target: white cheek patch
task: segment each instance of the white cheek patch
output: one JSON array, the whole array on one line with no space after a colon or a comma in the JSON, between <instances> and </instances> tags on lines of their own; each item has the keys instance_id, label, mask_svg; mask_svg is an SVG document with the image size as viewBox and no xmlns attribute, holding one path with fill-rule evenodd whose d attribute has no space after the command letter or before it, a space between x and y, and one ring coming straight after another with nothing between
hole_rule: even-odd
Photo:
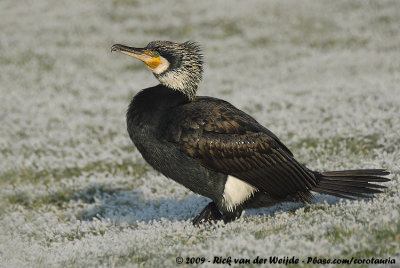
<instances>
[{"instance_id":1,"label":"white cheek patch","mask_svg":"<svg viewBox=\"0 0 400 268\"><path fill-rule=\"evenodd\" d=\"M226 182L223 195L223 201L228 210L229 211L233 211L236 207L244 202L251 197L254 193L259 191L258 189L247 183L235 177L229 175Z\"/></svg>"},{"instance_id":2,"label":"white cheek patch","mask_svg":"<svg viewBox=\"0 0 400 268\"><path fill-rule=\"evenodd\" d=\"M161 56L160 57L161 64L152 71L156 74L160 74L166 71L168 68L170 64L168 60Z\"/></svg>"}]
</instances>

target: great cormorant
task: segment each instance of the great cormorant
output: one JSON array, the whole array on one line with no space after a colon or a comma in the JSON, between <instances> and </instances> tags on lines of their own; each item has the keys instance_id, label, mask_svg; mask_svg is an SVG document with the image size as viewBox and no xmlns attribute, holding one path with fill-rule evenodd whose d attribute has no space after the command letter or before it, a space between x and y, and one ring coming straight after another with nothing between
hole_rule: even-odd
<instances>
[{"instance_id":1,"label":"great cormorant","mask_svg":"<svg viewBox=\"0 0 400 268\"><path fill-rule=\"evenodd\" d=\"M269 206L283 201L296 201L309 202L312 196L310 191L322 193L344 198L362 197L381 192L379 189L385 187L370 182L385 182L390 180L382 176L390 174L385 169L350 170L327 172L313 171L296 161L291 152L274 134L247 114L225 101L210 97L196 97L196 92L202 77L202 55L198 45L193 42L176 43L167 41L153 41L143 48L136 48L118 44L112 46L111 51L117 51L141 60L150 68L161 84L141 90L132 100L127 111L127 128L131 139L146 161L156 170L193 191L212 200L193 221L194 224L222 220L226 223L232 221L241 216L243 209Z\"/></svg>"}]
</instances>

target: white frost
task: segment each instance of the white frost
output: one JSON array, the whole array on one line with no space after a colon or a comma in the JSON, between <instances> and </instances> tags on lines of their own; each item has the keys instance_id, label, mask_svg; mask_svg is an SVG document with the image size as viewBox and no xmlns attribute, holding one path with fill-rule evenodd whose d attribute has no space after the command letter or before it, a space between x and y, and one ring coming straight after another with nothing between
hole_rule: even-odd
<instances>
[{"instance_id":1,"label":"white frost","mask_svg":"<svg viewBox=\"0 0 400 268\"><path fill-rule=\"evenodd\" d=\"M396 0L366 1L358 0L318 1L304 0L196 1L105 1L33 1L19 3L9 0L1 0L0 9L0 267L138 266L144 263L149 267L167 266L175 267L175 257L227 256L238 257L299 256L322 256L337 257L369 254L400 259L399 237L400 169L400 2ZM125 114L130 98L141 89L155 85L157 81L143 63L123 55L109 52L112 44L119 43L140 47L153 40L196 41L201 44L205 57L205 71L199 94L222 98L249 113L278 136L293 152L298 160L313 169L326 170L387 167L392 173L387 191L372 200L345 201L319 194L312 204L285 203L273 207L246 211L240 220L227 225L194 228L189 221L210 202L151 170L133 147L126 131Z\"/></svg>"}]
</instances>

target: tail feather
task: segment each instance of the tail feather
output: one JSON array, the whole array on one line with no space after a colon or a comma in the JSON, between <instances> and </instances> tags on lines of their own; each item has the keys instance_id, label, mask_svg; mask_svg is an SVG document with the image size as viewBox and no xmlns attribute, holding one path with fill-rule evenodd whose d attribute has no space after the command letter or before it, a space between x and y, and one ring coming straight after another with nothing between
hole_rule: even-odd
<instances>
[{"instance_id":1,"label":"tail feather","mask_svg":"<svg viewBox=\"0 0 400 268\"><path fill-rule=\"evenodd\" d=\"M343 198L353 199L353 197L368 197L372 194L381 193L381 189L388 188L384 186L372 183L370 182L386 182L391 180L383 176L391 174L389 172L383 169L368 169L364 170L354 170L334 171L318 173L320 172L315 172L318 182L317 186L311 190L324 194L332 195Z\"/></svg>"},{"instance_id":2,"label":"tail feather","mask_svg":"<svg viewBox=\"0 0 400 268\"><path fill-rule=\"evenodd\" d=\"M335 171L323 172L322 174L329 176L337 176L341 177L344 176L355 177L359 176L363 177L368 176L385 176L391 174L385 169L362 169L358 170L351 170ZM384 179L388 180L387 178Z\"/></svg>"},{"instance_id":3,"label":"tail feather","mask_svg":"<svg viewBox=\"0 0 400 268\"><path fill-rule=\"evenodd\" d=\"M334 196L346 199L354 200L354 198L353 197L338 193L337 191L333 191L329 190L318 189L318 192L322 194L325 194ZM363 197L365 196L360 196ZM359 195L358 197L360 197Z\"/></svg>"}]
</instances>

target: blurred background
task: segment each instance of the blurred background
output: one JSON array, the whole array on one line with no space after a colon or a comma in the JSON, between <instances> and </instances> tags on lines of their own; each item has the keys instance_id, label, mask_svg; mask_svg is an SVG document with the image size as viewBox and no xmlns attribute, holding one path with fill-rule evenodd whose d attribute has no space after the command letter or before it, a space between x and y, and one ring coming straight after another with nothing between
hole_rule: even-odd
<instances>
[{"instance_id":1,"label":"blurred background","mask_svg":"<svg viewBox=\"0 0 400 268\"><path fill-rule=\"evenodd\" d=\"M117 0L107 1L17 1L1 0L0 6L0 261L10 266L49 265L125 265L135 263L158 264L151 254L163 251L159 258L173 265L178 254L202 254L210 257L217 252L221 254L252 256L271 254L344 256L399 256L399 227L400 71L400 2L396 0L368 1L255 0L245 1L140 1ZM240 222L226 228L193 230L188 220L200 211L207 201L153 171L144 161L131 143L126 130L125 113L130 100L140 89L156 85L157 81L144 64L109 50L114 43L142 47L152 40L195 41L201 45L205 58L205 73L198 94L222 98L249 113L278 136L293 152L298 160L317 170L364 168L387 168L393 173L389 191L374 203L359 202L337 205L338 199L317 195L318 202L328 198L334 212L312 205L310 213L298 210L294 216L289 211L303 206L296 203L252 212ZM205 232L210 238L205 242L200 232ZM333 214L340 215L341 221L331 218ZM231 238L232 227L237 234Z\"/></svg>"}]
</instances>

